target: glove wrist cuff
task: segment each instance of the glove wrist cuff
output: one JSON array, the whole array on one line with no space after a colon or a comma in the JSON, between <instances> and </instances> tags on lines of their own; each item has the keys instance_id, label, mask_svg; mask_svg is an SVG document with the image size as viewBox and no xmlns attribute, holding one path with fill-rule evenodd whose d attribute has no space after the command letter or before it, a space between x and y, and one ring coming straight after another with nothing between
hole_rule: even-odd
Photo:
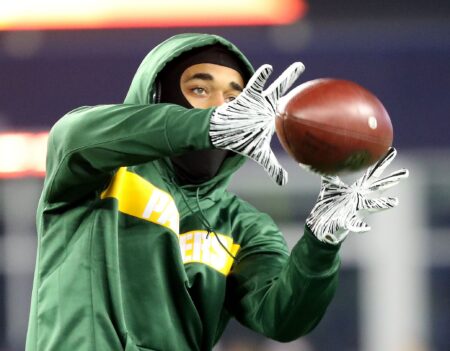
<instances>
[{"instance_id":1,"label":"glove wrist cuff","mask_svg":"<svg viewBox=\"0 0 450 351\"><path fill-rule=\"evenodd\" d=\"M347 230L336 234L326 233L319 235L314 234L318 240L332 245L336 245L341 243L346 237L348 235L349 231Z\"/></svg>"}]
</instances>

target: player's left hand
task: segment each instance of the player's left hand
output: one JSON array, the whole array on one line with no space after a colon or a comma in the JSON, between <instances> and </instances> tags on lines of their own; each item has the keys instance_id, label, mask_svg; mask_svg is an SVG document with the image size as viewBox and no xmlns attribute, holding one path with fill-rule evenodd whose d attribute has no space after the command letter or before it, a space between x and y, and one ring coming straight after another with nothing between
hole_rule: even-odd
<instances>
[{"instance_id":1,"label":"player's left hand","mask_svg":"<svg viewBox=\"0 0 450 351\"><path fill-rule=\"evenodd\" d=\"M398 205L398 199L395 197L378 197L382 191L398 184L401 179L408 177L409 173L407 169L401 169L396 171L385 177L381 177L382 173L395 157L397 152L394 148L390 148L387 154L380 160L366 171L363 176L350 186L346 184L337 176L322 176L322 185L317 202L307 219L306 223L316 237L321 241L333 244L337 244L343 241L349 232L366 232L371 229L369 225L363 221L368 214L392 208Z\"/></svg>"},{"instance_id":2,"label":"player's left hand","mask_svg":"<svg viewBox=\"0 0 450 351\"><path fill-rule=\"evenodd\" d=\"M234 100L218 107L211 116L209 133L212 144L217 148L230 150L250 158L262 166L278 185L284 185L287 181L287 173L279 163L270 146L271 138L275 131L275 122L279 101L304 70L304 66L300 61L291 65L264 91L264 87L272 71L272 66L266 64L260 67L253 75L240 95Z\"/></svg>"}]
</instances>

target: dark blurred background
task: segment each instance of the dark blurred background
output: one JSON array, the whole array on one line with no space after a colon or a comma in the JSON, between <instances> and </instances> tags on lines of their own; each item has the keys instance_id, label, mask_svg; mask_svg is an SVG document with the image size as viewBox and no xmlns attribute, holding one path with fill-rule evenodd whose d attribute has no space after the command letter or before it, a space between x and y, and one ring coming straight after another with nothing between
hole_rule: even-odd
<instances>
[{"instance_id":1,"label":"dark blurred background","mask_svg":"<svg viewBox=\"0 0 450 351\"><path fill-rule=\"evenodd\" d=\"M359 255L363 239L348 238L348 248L343 251L344 261L340 289L326 317L312 334L296 343L284 345L272 343L232 323L217 350L319 350L450 351L448 332L450 325L450 240L450 182L448 178L450 139L450 1L405 1L310 0L306 15L294 23L274 26L143 28L96 30L56 30L0 31L0 132L23 131L46 131L65 113L79 106L116 103L123 101L134 73L144 56L156 45L172 35L185 32L204 32L222 35L237 45L256 66L266 63L272 64L276 75L294 61L301 60L307 67L299 82L322 77L331 77L352 80L372 91L382 101L390 115L394 126L394 143L407 164L418 169L403 191L410 200L403 202L407 208L391 227L416 233L418 238L411 247L414 258L406 258L410 238L394 241L392 264L398 259L406 268L419 267L418 275L411 278L419 292L411 298L409 308L418 312L399 317L411 334L421 336L400 346L388 338L396 338L385 331L366 330L375 318L368 311L365 278L372 270ZM35 251L34 211L42 184L42 178L0 180L0 350L17 351L23 349ZM281 193L271 185L252 188L234 184L235 189L245 191L243 196L273 215L288 237L295 241L295 227L300 229L318 189L308 190L301 180L293 186L294 191ZM422 319L421 332L408 328L408 318ZM409 277L409 270L392 276L392 284L402 276ZM279 211L299 203L297 212ZM392 274L390 266L385 264L386 276ZM315 179L304 183L316 185ZM255 177L265 177L259 171ZM399 313L409 310L406 305ZM278 154L283 153L275 144ZM250 174L253 169L243 169ZM381 290L390 288L383 284Z\"/></svg>"}]
</instances>

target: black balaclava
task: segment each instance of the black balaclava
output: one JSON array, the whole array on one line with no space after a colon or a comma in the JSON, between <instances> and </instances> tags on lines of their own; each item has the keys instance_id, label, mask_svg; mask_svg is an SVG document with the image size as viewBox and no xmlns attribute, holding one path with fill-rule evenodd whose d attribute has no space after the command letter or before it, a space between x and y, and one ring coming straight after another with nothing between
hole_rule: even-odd
<instances>
[{"instance_id":1,"label":"black balaclava","mask_svg":"<svg viewBox=\"0 0 450 351\"><path fill-rule=\"evenodd\" d=\"M245 83L249 80L250 71L239 58L224 46L219 44L217 44L194 49L181 55L168 63L159 74L156 82L157 86L156 93L156 103L172 103L180 105L187 108L193 108L182 93L180 85L180 80L181 76L186 69L194 65L204 63L215 64L231 68L240 73ZM213 149L209 150L192 151L176 156L170 158L174 168L178 181L182 184L199 184L209 180L215 176L223 162L232 153L226 150Z\"/></svg>"}]
</instances>

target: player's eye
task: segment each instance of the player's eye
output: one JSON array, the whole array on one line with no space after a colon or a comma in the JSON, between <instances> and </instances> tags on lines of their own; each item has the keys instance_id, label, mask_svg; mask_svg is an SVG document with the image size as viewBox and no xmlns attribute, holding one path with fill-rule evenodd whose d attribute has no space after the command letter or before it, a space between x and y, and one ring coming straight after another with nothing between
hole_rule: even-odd
<instances>
[{"instance_id":1,"label":"player's eye","mask_svg":"<svg viewBox=\"0 0 450 351\"><path fill-rule=\"evenodd\" d=\"M201 96L205 96L207 93L206 89L205 89L201 87L194 87L196 88L192 88L191 91L192 92L197 95Z\"/></svg>"},{"instance_id":2,"label":"player's eye","mask_svg":"<svg viewBox=\"0 0 450 351\"><path fill-rule=\"evenodd\" d=\"M225 95L225 99L224 99L226 103L228 103L234 100L239 96L240 92L234 90L231 92L227 92Z\"/></svg>"},{"instance_id":3,"label":"player's eye","mask_svg":"<svg viewBox=\"0 0 450 351\"><path fill-rule=\"evenodd\" d=\"M225 102L228 103L236 99L236 96L230 96L226 98L225 97Z\"/></svg>"}]
</instances>

